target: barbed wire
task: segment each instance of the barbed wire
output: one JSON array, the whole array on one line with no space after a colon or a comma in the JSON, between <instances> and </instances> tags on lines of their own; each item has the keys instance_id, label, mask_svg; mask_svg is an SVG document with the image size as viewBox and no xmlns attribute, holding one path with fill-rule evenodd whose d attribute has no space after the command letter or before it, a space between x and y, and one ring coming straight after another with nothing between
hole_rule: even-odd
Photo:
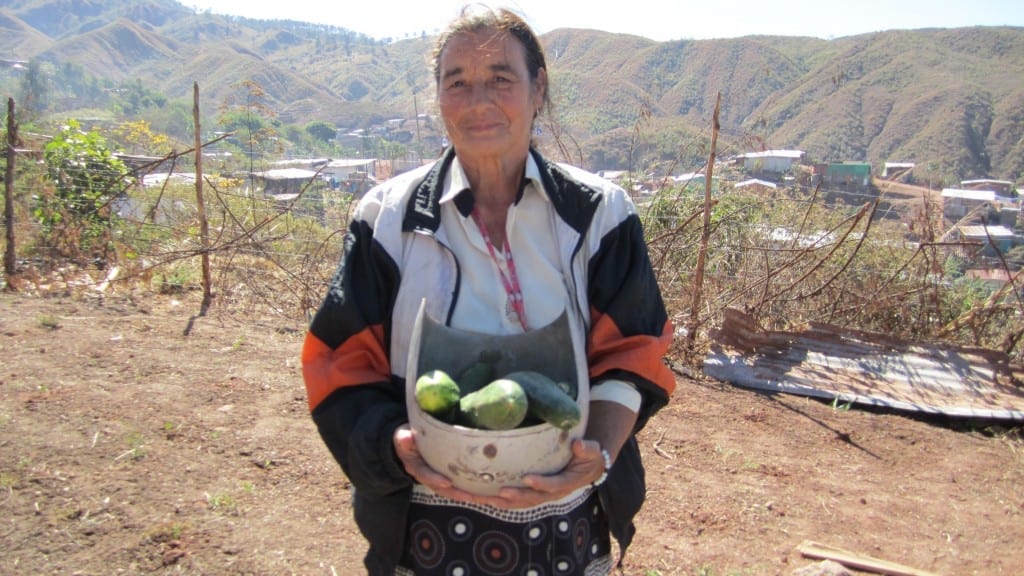
<instances>
[{"instance_id":1,"label":"barbed wire","mask_svg":"<svg viewBox=\"0 0 1024 576\"><path fill-rule=\"evenodd\" d=\"M727 306L755 312L759 320L776 325L823 319L835 320L856 329L879 329L910 336L928 337L950 323L959 326L956 337L973 344L996 343L1021 325L1019 306L990 305L996 320L976 313L963 327L954 323L963 312L942 303L958 298L954 282L940 283L927 276L950 262L947 248L909 238L906 211L880 207L885 195L835 189L791 186L757 202L717 213L708 245L709 260L703 278L707 298L701 305L701 325L712 329ZM207 213L211 233L210 244L204 248L198 230L194 189L188 185L128 186L103 205L110 214L107 245L100 256L84 260L82 277L67 276L62 282L87 290L111 285L110 269L121 269L113 284L147 283L152 290L190 290L200 281L196 259L204 253L212 256L215 290L225 310L261 311L296 322L305 320L321 298L339 261L353 197L329 189L312 180L284 203L257 190L210 185ZM678 211L698 197L682 189L666 188L637 201L649 231L649 246L672 318L687 317L693 280L693 258L698 249L699 221ZM46 258L68 248L31 215L45 189L19 194L18 236L32 241L23 252L23 263L42 270L57 263ZM69 199L64 208L76 213L98 209L93 202ZM892 219L896 232L871 231L870 223ZM721 196L760 198L730 189L723 184ZM834 196L846 199L840 209L822 199ZM831 220L809 216L817 209L831 212ZM950 244L976 252L980 245ZM772 231L794 232L774 239Z\"/></svg>"}]
</instances>

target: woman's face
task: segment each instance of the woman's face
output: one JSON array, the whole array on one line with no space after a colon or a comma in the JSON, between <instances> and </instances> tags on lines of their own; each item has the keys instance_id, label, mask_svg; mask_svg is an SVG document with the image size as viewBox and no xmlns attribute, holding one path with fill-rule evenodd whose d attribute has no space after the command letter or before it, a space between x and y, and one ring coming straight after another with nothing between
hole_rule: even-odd
<instances>
[{"instance_id":1,"label":"woman's face","mask_svg":"<svg viewBox=\"0 0 1024 576\"><path fill-rule=\"evenodd\" d=\"M449 39L439 58L438 102L449 137L462 161L478 159L510 159L518 162L526 156L531 136L533 118L541 106L546 85L546 71L540 68L536 82L531 82L523 45L509 34L497 34L493 31L484 30L479 32L458 34Z\"/></svg>"}]
</instances>

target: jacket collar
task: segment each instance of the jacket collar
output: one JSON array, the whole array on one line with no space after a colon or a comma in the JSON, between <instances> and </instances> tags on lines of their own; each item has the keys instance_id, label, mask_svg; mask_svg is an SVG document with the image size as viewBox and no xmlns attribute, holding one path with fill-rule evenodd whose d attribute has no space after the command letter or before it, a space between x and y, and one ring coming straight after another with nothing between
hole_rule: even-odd
<instances>
[{"instance_id":1,"label":"jacket collar","mask_svg":"<svg viewBox=\"0 0 1024 576\"><path fill-rule=\"evenodd\" d=\"M585 233L601 200L600 192L578 181L563 168L546 160L539 152L531 147L530 151L537 169L537 175L528 169L527 178L539 178L539 184L554 207L560 218L581 234ZM404 232L418 231L433 234L439 229L441 216L440 203L445 190L444 183L455 159L454 147L449 147L421 181L417 184L409 200L402 228ZM465 201L455 198L460 211L466 208ZM473 207L469 201L468 208Z\"/></svg>"}]
</instances>

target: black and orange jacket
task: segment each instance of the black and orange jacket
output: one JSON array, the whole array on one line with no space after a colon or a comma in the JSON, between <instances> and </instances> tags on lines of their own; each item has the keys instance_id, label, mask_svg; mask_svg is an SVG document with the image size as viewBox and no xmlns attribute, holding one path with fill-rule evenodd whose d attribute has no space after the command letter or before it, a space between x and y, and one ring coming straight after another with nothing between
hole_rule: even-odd
<instances>
[{"instance_id":1,"label":"black and orange jacket","mask_svg":"<svg viewBox=\"0 0 1024 576\"><path fill-rule=\"evenodd\" d=\"M405 405L405 364L411 328L420 303L425 298L432 318L449 319L461 288L459 263L436 234L440 224L439 200L454 153L450 148L435 164L397 177L370 191L361 202L345 236L343 259L311 324L301 354L310 410L326 445L354 486L353 505L357 523L372 547L366 561L385 572L402 553L405 513L412 483L393 451L392 432L408 420ZM637 430L667 401L674 388L674 378L662 361L673 334L647 252L640 221L625 191L593 175L569 166L548 162L531 150L558 219L556 235L565 260L566 282L576 293L578 327L585 332L585 359L591 383L612 378L631 382L643 395ZM635 441L624 446L601 492L617 540L625 547L633 535L632 519L642 503L644 491L643 471Z\"/></svg>"}]
</instances>

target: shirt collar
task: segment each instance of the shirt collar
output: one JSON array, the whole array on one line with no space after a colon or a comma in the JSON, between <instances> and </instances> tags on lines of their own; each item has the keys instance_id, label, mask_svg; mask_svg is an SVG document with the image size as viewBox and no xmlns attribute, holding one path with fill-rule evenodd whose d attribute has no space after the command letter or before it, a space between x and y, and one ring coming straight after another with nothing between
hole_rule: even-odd
<instances>
[{"instance_id":1,"label":"shirt collar","mask_svg":"<svg viewBox=\"0 0 1024 576\"><path fill-rule=\"evenodd\" d=\"M460 213L465 217L469 216L473 207L472 196L469 192L470 184L457 155L453 160L450 168L445 179L443 191L440 201L442 203L454 201ZM517 205L526 192L531 190L546 201L551 201L543 187L540 170L532 154L528 154L523 182L516 201Z\"/></svg>"}]
</instances>

